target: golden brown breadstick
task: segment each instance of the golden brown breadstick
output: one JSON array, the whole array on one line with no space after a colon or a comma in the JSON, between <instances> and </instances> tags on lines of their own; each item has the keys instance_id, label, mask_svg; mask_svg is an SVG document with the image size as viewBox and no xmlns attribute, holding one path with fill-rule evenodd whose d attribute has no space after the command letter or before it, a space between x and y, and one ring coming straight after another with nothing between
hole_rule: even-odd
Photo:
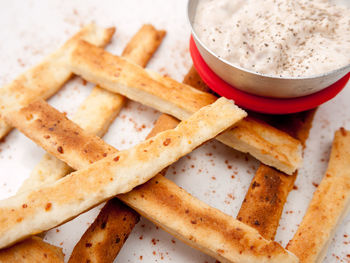
<instances>
[{"instance_id":1,"label":"golden brown breadstick","mask_svg":"<svg viewBox=\"0 0 350 263\"><path fill-rule=\"evenodd\" d=\"M64 255L61 248L51 245L45 242L39 237L33 236L19 243L14 246L1 250L0 255L0 263L9 263L13 262L20 263L30 263L34 262L49 263L64 263Z\"/></svg>"},{"instance_id":2,"label":"golden brown breadstick","mask_svg":"<svg viewBox=\"0 0 350 263\"><path fill-rule=\"evenodd\" d=\"M157 176L145 184L134 190L126 194L117 196L124 202L133 208L141 214L168 232L192 247L196 248L222 262L288 262L298 262L297 258L293 255L288 253L277 243L272 241L268 241L258 234L256 230L227 215L216 209L211 207L195 198L171 181L160 175Z\"/></svg>"},{"instance_id":3,"label":"golden brown breadstick","mask_svg":"<svg viewBox=\"0 0 350 263\"><path fill-rule=\"evenodd\" d=\"M100 152L103 141L97 137L88 134L42 100L23 108L8 115L6 120L10 121L26 135L44 147L49 152L57 156L75 168L81 167L85 162L81 163L79 156L73 152L75 148L81 148L88 163L108 155L107 157L65 177L53 184L49 184L2 201L0 207L0 247L5 247L30 235L42 232L61 224L100 203L118 194L127 192L150 179L163 169L203 143L234 124L246 116L245 112L239 108L231 101L221 98L212 104L204 107L182 122L174 129L162 132L153 138L127 150L112 154L113 148L108 145L104 152ZM48 146L54 146L55 151L51 151ZM61 144L57 144L58 140L66 140ZM85 155L90 152L92 158ZM49 122L51 116L54 121ZM73 164L78 161L78 166Z\"/></svg>"},{"instance_id":4,"label":"golden brown breadstick","mask_svg":"<svg viewBox=\"0 0 350 263\"><path fill-rule=\"evenodd\" d=\"M265 165L261 164L252 180L249 188L244 199L237 217L238 220L257 229L262 236L267 239L273 240L277 230L285 202L289 193L293 186L296 175L296 172L291 176L289 176Z\"/></svg>"},{"instance_id":5,"label":"golden brown breadstick","mask_svg":"<svg viewBox=\"0 0 350 263\"><path fill-rule=\"evenodd\" d=\"M330 159L327 170L324 177L315 192L304 217L293 238L289 243L287 248L298 256L301 262L322 262L326 254L329 243L336 229L337 225L341 223L343 218L349 210L350 202L350 132L342 128L335 133Z\"/></svg>"},{"instance_id":6,"label":"golden brown breadstick","mask_svg":"<svg viewBox=\"0 0 350 263\"><path fill-rule=\"evenodd\" d=\"M73 72L96 84L113 92L120 93L131 99L155 108L162 112L169 114L180 119L182 119L202 107L216 100L216 97L208 93L199 91L187 85L181 84L169 78L161 76L153 72L147 71L124 59L113 55L84 41L80 41L73 52L70 61L70 65ZM285 133L259 121L251 119L245 119L234 128L227 131L218 137L220 141L242 152L248 152L261 161L291 175L301 164L301 143Z\"/></svg>"},{"instance_id":7,"label":"golden brown breadstick","mask_svg":"<svg viewBox=\"0 0 350 263\"><path fill-rule=\"evenodd\" d=\"M139 221L139 217L138 213L129 208L116 198L109 200L100 212L98 216L81 238L75 247L68 262L89 262L93 263L100 262L113 262L116 256L122 247L136 223Z\"/></svg>"},{"instance_id":8,"label":"golden brown breadstick","mask_svg":"<svg viewBox=\"0 0 350 263\"><path fill-rule=\"evenodd\" d=\"M124 97L118 94L107 91L96 86L89 95L78 108L77 112L73 115L72 120L82 128L87 131L100 137L104 135L119 112L125 101ZM140 65L146 65L149 60L160 44L165 35L165 31L157 30L151 25L143 25L127 45L122 55ZM45 154L43 158L24 182L18 192L34 188L45 183L51 183L56 181L72 171L68 165L49 154Z\"/></svg>"},{"instance_id":9,"label":"golden brown breadstick","mask_svg":"<svg viewBox=\"0 0 350 263\"><path fill-rule=\"evenodd\" d=\"M40 98L47 99L57 92L66 81L72 76L72 72L66 65L68 58L73 46L79 41L83 39L91 43L102 47L108 44L115 31L114 28L103 29L98 27L93 24L90 24L82 29L82 30L65 43L62 47L48 57L42 62L36 66L28 70L8 85L0 89L0 112L2 115L5 111L10 110L18 109ZM12 128L1 117L0 122L0 139L4 137Z\"/></svg>"},{"instance_id":10,"label":"golden brown breadstick","mask_svg":"<svg viewBox=\"0 0 350 263\"><path fill-rule=\"evenodd\" d=\"M259 233L267 239L274 239L282 212L289 193L292 189L297 175L297 170L293 175L289 176L272 168L265 165L261 164L252 180L237 217L241 221L253 227L259 231ZM275 116L258 115L258 117L262 118L274 126L276 126L280 129L285 131L292 136L300 140L303 145L305 145L315 112L315 110L311 110L305 112L287 115Z\"/></svg>"}]
</instances>

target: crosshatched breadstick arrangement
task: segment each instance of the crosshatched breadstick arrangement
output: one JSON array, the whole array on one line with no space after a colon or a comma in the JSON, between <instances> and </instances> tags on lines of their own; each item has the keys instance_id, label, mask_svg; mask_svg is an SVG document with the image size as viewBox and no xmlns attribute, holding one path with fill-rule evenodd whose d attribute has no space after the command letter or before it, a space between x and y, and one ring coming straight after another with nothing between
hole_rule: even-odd
<instances>
[{"instance_id":1,"label":"crosshatched breadstick arrangement","mask_svg":"<svg viewBox=\"0 0 350 263\"><path fill-rule=\"evenodd\" d=\"M327 159L309 163L313 139L323 106L317 109L290 115L273 116L247 112L232 101L212 93L191 65L182 82L171 77L164 69L146 68L148 62L157 60L159 47L166 48L167 31L149 24L142 25L128 41L119 55L107 47L119 39L118 26L106 27L92 23L84 25L54 52L7 83L0 88L0 149L14 145L16 140L26 137L30 146L24 149L28 154L36 147L43 149L29 175L0 167L1 175L21 177L21 184L14 192L4 193L0 205L0 262L256 262L347 262L350 258L348 241L349 224L346 219L350 201L350 134L345 121L333 131L329 139ZM62 92L72 92L70 82L79 82L86 95L80 102L66 100L66 104L76 104L74 113L63 112L51 103ZM299 188L303 189L301 177L309 176L305 167L322 164L326 166L317 183L312 183L310 195L300 194ZM340 239L338 229L342 230L343 256L336 255L332 244ZM117 141L121 137L132 138L132 132L140 133L138 142ZM63 234L68 241L55 241L55 235L60 235L66 227L72 232ZM79 229L75 227L86 214L90 216L90 221ZM293 231L285 231L286 224L294 225ZM298 202L303 202L304 210L298 209ZM7 178L3 176L4 189ZM135 114L127 116L129 110Z\"/></svg>"}]
</instances>

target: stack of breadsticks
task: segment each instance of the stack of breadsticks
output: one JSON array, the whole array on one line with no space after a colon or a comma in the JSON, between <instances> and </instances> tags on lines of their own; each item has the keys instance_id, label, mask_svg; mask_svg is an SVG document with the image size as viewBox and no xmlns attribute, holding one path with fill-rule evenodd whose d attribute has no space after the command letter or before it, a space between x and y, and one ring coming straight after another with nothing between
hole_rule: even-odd
<instances>
[{"instance_id":1,"label":"stack of breadsticks","mask_svg":"<svg viewBox=\"0 0 350 263\"><path fill-rule=\"evenodd\" d=\"M322 260L333 231L345 213L349 201L350 179L350 136L346 130L342 129L336 133L331 158L326 176L320 185L296 234L286 249L273 240L289 192L292 188L302 160L302 149L306 141L315 111L281 117L287 119L282 122L260 116L251 117L231 101L211 95L193 68L182 83L143 68L161 43L165 33L149 25L144 25L128 44L121 57L113 55L103 49L114 33L114 28L103 29L91 24L84 28L57 51L40 64L24 73L11 83L0 89L0 136L4 137L14 127L47 151L45 155L15 196L0 202L0 262L63 262L63 255L60 249L46 243L37 235L66 222L101 203L107 201L94 223L90 226L74 249L68 262L113 262L124 243L141 215L192 247L198 249L222 262L313 262ZM200 201L163 176L164 169L208 140L214 138L238 151L250 154L262 163L253 179L236 219ZM164 113L157 121L147 140L129 149L120 152L101 139L121 109L127 98L151 107ZM44 101L57 92L73 74L97 85L70 120ZM319 218L320 222L315 225L314 218Z\"/></svg>"}]
</instances>

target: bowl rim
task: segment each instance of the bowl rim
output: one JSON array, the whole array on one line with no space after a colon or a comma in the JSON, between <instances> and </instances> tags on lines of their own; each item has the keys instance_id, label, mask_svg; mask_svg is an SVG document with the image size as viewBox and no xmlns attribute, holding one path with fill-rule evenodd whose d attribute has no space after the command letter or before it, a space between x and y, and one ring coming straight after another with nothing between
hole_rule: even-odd
<instances>
[{"instance_id":1,"label":"bowl rim","mask_svg":"<svg viewBox=\"0 0 350 263\"><path fill-rule=\"evenodd\" d=\"M348 73L350 72L350 63L346 65L327 72L308 76L293 77L289 76L285 77L279 75L275 75L267 74L262 73L247 69L235 64L224 59L215 54L213 51L208 48L198 36L195 31L192 21L191 21L189 12L191 0L188 0L187 7L187 16L188 24L189 22L191 28L191 32L196 42L198 41L202 48L203 48L210 54L223 63L227 65L251 74L262 77L271 79L290 80L304 80L320 78L330 75L336 74L337 72L341 72L345 70L344 76Z\"/></svg>"}]
</instances>

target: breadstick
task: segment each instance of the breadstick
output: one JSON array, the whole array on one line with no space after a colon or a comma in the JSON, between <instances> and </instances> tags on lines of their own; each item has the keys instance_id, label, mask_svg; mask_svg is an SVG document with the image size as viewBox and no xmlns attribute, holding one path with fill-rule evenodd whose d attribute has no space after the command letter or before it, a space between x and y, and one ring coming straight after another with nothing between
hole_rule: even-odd
<instances>
[{"instance_id":1,"label":"breadstick","mask_svg":"<svg viewBox=\"0 0 350 263\"><path fill-rule=\"evenodd\" d=\"M72 72L66 65L68 58L73 46L79 41L83 39L95 45L102 47L109 43L115 31L115 28L109 28L105 29L97 27L93 24L90 24L82 29L82 30L65 43L62 47L48 57L42 62L36 66L28 70L8 85L0 89L0 112L1 116L5 112L20 108L40 98L46 99L55 94L68 79L72 76ZM0 139L4 137L7 133L11 131L12 127L6 123L2 116L0 119Z\"/></svg>"},{"instance_id":2,"label":"breadstick","mask_svg":"<svg viewBox=\"0 0 350 263\"><path fill-rule=\"evenodd\" d=\"M125 203L172 235L189 245L200 250L222 262L298 262L297 258L283 249L278 243L264 239L256 230L250 227L193 197L175 184L161 175L157 176L145 184L134 190L126 194L117 196Z\"/></svg>"},{"instance_id":3,"label":"breadstick","mask_svg":"<svg viewBox=\"0 0 350 263\"><path fill-rule=\"evenodd\" d=\"M252 180L237 217L241 221L253 227L259 231L259 233L267 239L274 239L282 212L289 193L292 189L297 175L297 170L291 177L285 174L265 165L261 164ZM258 117L266 119L268 117L267 121L274 126L276 126L280 129L285 131L292 136L300 140L303 146L304 146L310 130L315 111L314 109L309 111L295 114L279 116L275 116L259 115Z\"/></svg>"},{"instance_id":4,"label":"breadstick","mask_svg":"<svg viewBox=\"0 0 350 263\"><path fill-rule=\"evenodd\" d=\"M105 263L109 262L113 262L116 256L122 247L136 223L139 221L139 217L138 213L129 208L116 198L113 198L107 202L93 223L84 234L74 248L74 249L68 262L72 263L88 262L92 263L101 262Z\"/></svg>"},{"instance_id":5,"label":"breadstick","mask_svg":"<svg viewBox=\"0 0 350 263\"><path fill-rule=\"evenodd\" d=\"M43 99L9 115L9 119L18 128L37 143L45 141L42 145L54 144L54 140L64 138L68 143L55 145L55 154L59 153L63 160L68 163L74 168L73 161L64 158L68 156L73 159L73 147L82 148L85 153L92 152L92 159L87 156L86 161L92 161L102 155L107 157L65 177L53 184L43 186L32 191L25 192L0 202L0 247L4 247L28 236L45 231L65 222L98 204L118 194L127 192L150 179L163 169L203 143L229 127L246 116L245 112L236 106L230 101L224 98L220 98L216 102L201 109L195 113L189 118L181 123L174 129L163 132L154 137L130 149L109 155L113 151L111 147L102 153L98 151L98 141L102 145L103 141L97 137L88 136L95 139L84 140L88 134L57 111L54 123L48 121L50 112L55 112L53 108L43 113L42 109L51 108ZM52 136L48 135L49 130L53 132ZM78 159L77 153L74 159ZM47 133L43 136L38 134ZM73 130L77 131L70 134Z\"/></svg>"},{"instance_id":6,"label":"breadstick","mask_svg":"<svg viewBox=\"0 0 350 263\"><path fill-rule=\"evenodd\" d=\"M87 131L100 137L104 135L119 112L125 101L124 97L118 94L107 91L96 86L80 106L75 114L73 115L72 120L82 128ZM146 65L149 60L160 44L165 35L165 31L158 31L151 25L144 25L130 41L123 52L123 56L142 66ZM73 171L68 165L49 154L45 154L43 158L24 182L19 190L19 192L40 186L41 184L54 182Z\"/></svg>"},{"instance_id":7,"label":"breadstick","mask_svg":"<svg viewBox=\"0 0 350 263\"><path fill-rule=\"evenodd\" d=\"M145 70L129 61L109 53L84 41L80 41L73 52L70 61L71 70L89 81L97 84L110 91L119 93L131 99L155 108L160 111L172 115L177 118L182 119L204 106L215 101L216 97L210 94L195 89L187 85L179 83L169 78L160 76L156 73ZM218 137L220 141L240 151L249 153L264 163L272 166L291 175L301 164L301 146L299 142L287 134L259 121L251 119L245 119L234 128L232 128Z\"/></svg>"},{"instance_id":8,"label":"breadstick","mask_svg":"<svg viewBox=\"0 0 350 263\"><path fill-rule=\"evenodd\" d=\"M64 255L61 248L51 245L45 242L39 237L33 236L19 243L14 246L1 250L0 257L0 263L10 263L8 262L25 263L39 262L46 263L64 263Z\"/></svg>"},{"instance_id":9,"label":"breadstick","mask_svg":"<svg viewBox=\"0 0 350 263\"><path fill-rule=\"evenodd\" d=\"M350 200L350 132L342 128L335 133L330 159L327 170L325 175L315 192L304 217L293 238L289 243L287 248L298 256L303 263L310 262L322 262L326 254L329 243L336 229L337 225L341 223L343 218L349 210Z\"/></svg>"},{"instance_id":10,"label":"breadstick","mask_svg":"<svg viewBox=\"0 0 350 263\"><path fill-rule=\"evenodd\" d=\"M263 239L256 230L216 210L208 207L189 195L165 178L162 177L152 185L152 189L145 191L143 186L133 190L135 192L131 201L124 197L124 202L130 202L136 198L132 204L137 210L168 231L196 248L225 262L235 262L238 258L242 262L297 262L296 257L288 253L277 243ZM16 128L20 124L20 129L28 135L36 135L33 139L42 145L47 151L51 150L58 157L64 160L72 159L71 165L76 169L87 167L60 180L51 187L55 188L64 183L65 194L54 193L66 201L74 192L74 198L83 199L87 202L86 198L91 198L91 195L99 195L98 185L109 182L108 166L105 162L114 164L113 158L120 163L127 158L122 152L116 153L114 149L103 142L97 143L99 139L86 133L77 126L70 122L63 116L59 118L58 113L48 109L49 105L40 101L41 107L35 106L27 107L9 118L16 121ZM166 146L169 130L158 135L141 144L150 147L156 147L156 141L161 141L160 146L164 149L158 154L163 154L170 145ZM40 120L44 114L46 118L45 123L50 119L56 119L56 126L51 123L44 128L33 125L33 121L26 121L26 117L31 114ZM35 191L41 196L45 196L45 202L40 204L40 207L46 207L48 201L51 205L54 209L56 202L47 197L51 195L54 189L50 188ZM160 189L164 198L169 200L169 204L159 205L159 194L154 195L157 191L153 189L159 182L164 183ZM143 176L156 166L157 160L152 159L150 167L139 167L135 173L141 176L139 170ZM86 172L95 168L99 181L92 181ZM104 157L103 150L109 151L107 158L88 166L95 159ZM145 146L145 151L140 158L150 158L148 154L155 152ZM75 159L69 147L70 141L75 141ZM215 127L227 117L223 118L215 117ZM10 225L6 237L12 237L16 231L10 232ZM57 145L64 145L61 149L68 149L61 152L57 151ZM35 194L31 194L29 199L40 200ZM46 144L44 136L49 136L52 141ZM94 189L87 189L83 184L94 185ZM76 197L77 188L84 197ZM185 209L174 209L174 200L176 196L176 207ZM192 127L185 130L190 133L194 132ZM83 147L87 144L91 146L85 148L90 150L85 152ZM23 218L23 212L29 211L19 207ZM194 212L187 214L185 207ZM221 97L216 103L227 100ZM11 220L16 228L16 218ZM211 235L213 238L210 245L208 239ZM19 205L25 201L15 200ZM236 113L232 112L226 115L232 116ZM221 115L225 110L219 109ZM20 199L25 195L14 197ZM62 214L62 209L58 209L60 214ZM199 111L206 110L206 106ZM12 214L9 210L5 214ZM205 129L212 127L213 123ZM158 140L160 135L164 138ZM36 222L35 218L30 223ZM188 139L182 138L188 143ZM132 169L128 163L128 169ZM72 211L72 207L66 210ZM199 119L204 120L202 115ZM49 221L46 216L45 222ZM178 145L181 149L185 147ZM75 189L70 188L71 184ZM50 129L53 125L55 129ZM71 181L76 179L76 183ZM84 179L80 178L80 174Z\"/></svg>"}]
</instances>

